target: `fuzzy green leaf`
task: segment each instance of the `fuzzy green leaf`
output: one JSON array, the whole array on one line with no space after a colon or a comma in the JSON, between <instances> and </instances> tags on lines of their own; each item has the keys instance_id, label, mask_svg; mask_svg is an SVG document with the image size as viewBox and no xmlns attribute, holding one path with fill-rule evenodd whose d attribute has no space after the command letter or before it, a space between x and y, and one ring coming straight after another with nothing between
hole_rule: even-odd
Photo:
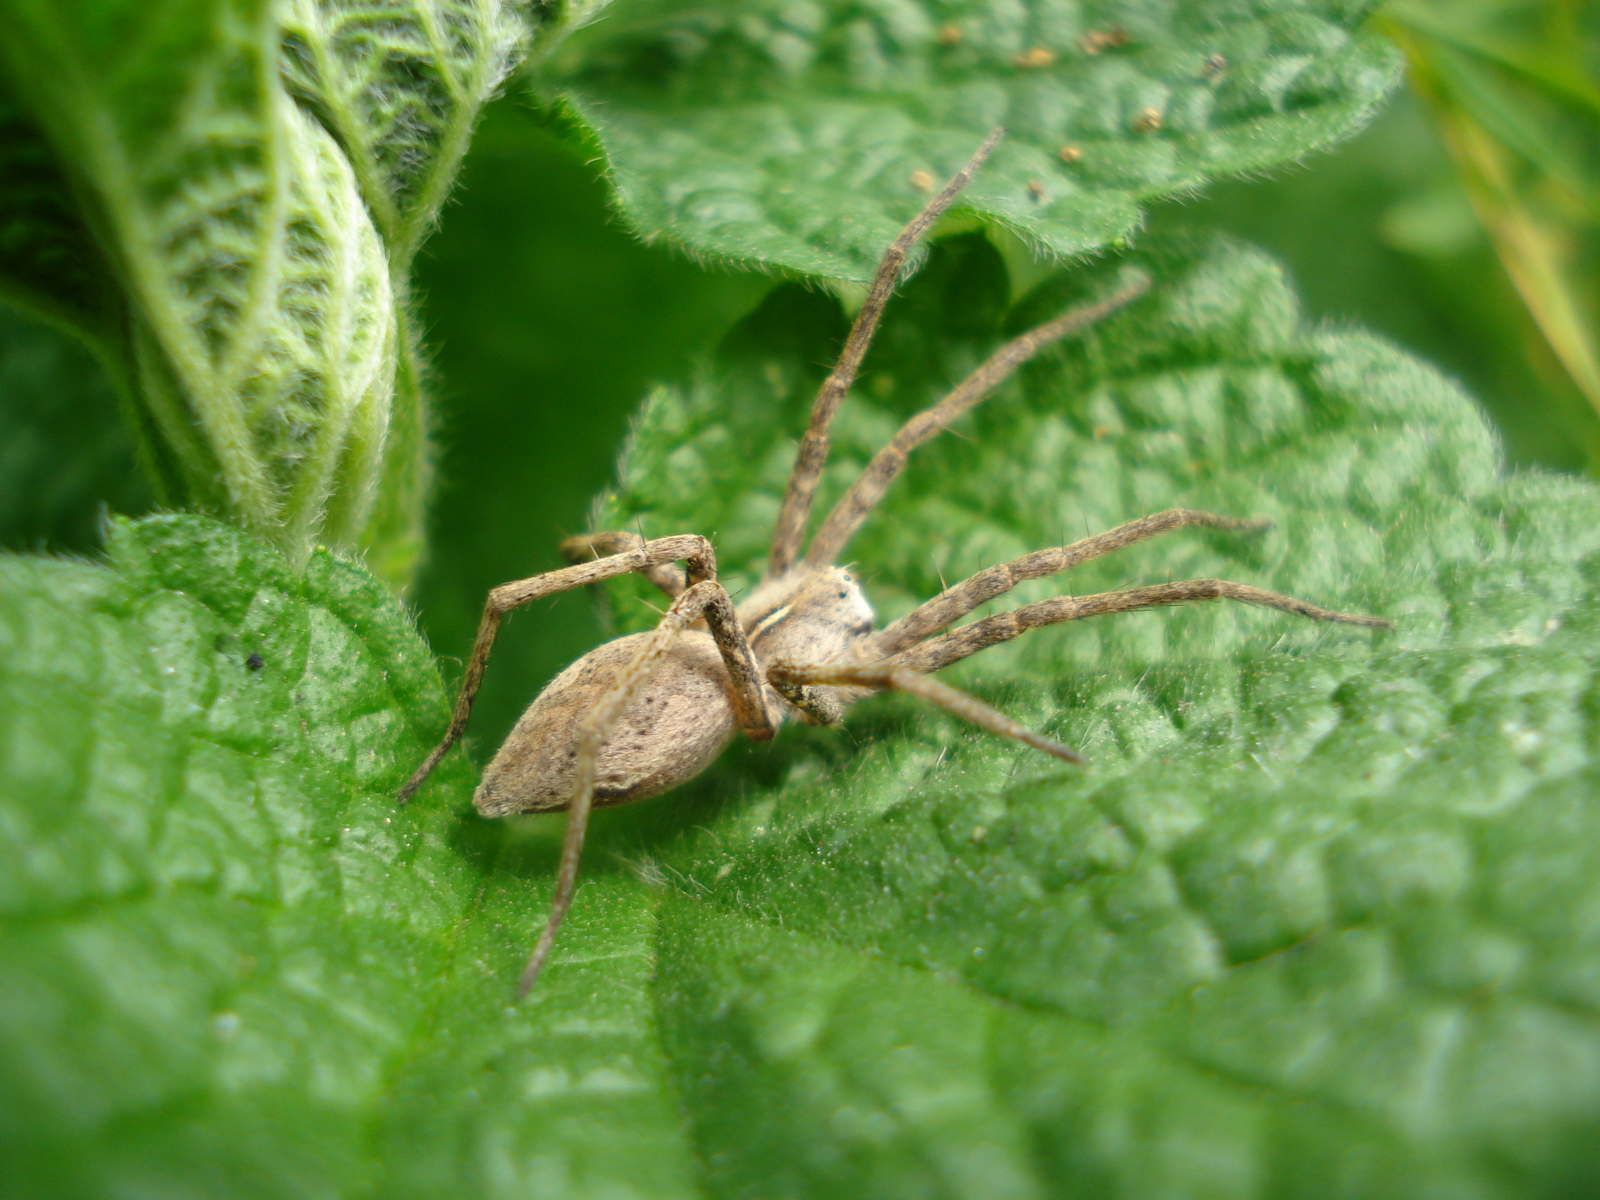
<instances>
[{"instance_id":1,"label":"fuzzy green leaf","mask_svg":"<svg viewBox=\"0 0 1600 1200\"><path fill-rule=\"evenodd\" d=\"M1090 252L1133 231L1147 200L1191 190L1209 179L1288 162L1344 138L1364 124L1397 76L1396 55L1383 41L1356 31L1367 6L1342 0L1287 0L1272 4L1123 2L1111 5L875 0L869 4L748 0L713 6L644 0L610 10L551 57L539 86L596 137L609 160L621 208L647 238L665 237L691 250L842 279L867 278L880 251L933 187L968 158L992 126L1006 125L1009 138L960 203L1054 256Z\"/></svg>"},{"instance_id":2,"label":"fuzzy green leaf","mask_svg":"<svg viewBox=\"0 0 1600 1200\"><path fill-rule=\"evenodd\" d=\"M787 729L772 746L739 749L677 796L597 815L583 883L553 964L525 1006L509 1006L510 986L549 896L559 823L483 823L465 807L472 774L459 757L404 811L388 795L445 722L444 695L413 632L380 586L358 569L319 554L303 577L251 540L191 517L122 528L107 566L0 559L0 1094L1 1195L173 1194L202 1180L228 1194L736 1197L1584 1195L1599 1183L1589 1148L1600 1133L1600 902L1593 717L1600 641L1600 493L1544 475L1505 477L1472 405L1430 370L1367 335L1305 328L1274 264L1228 243L1157 247L1138 262L1157 279L1149 298L1030 368L960 427L925 447L850 553L887 615L970 569L1176 502L1276 518L1264 540L1181 533L1018 596L1213 573L1393 617L1388 637L1213 604L1041 631L949 673L999 706L1084 748L1091 767L1070 771L892 697L862 701L843 730ZM844 322L829 299L785 288L737 333L691 387L660 391L646 408L606 522L713 533L735 587L757 564L804 406ZM1102 289L1127 261L1048 281L1012 311L1001 261L980 238L946 241L897 304L842 420L826 502L884 436L1010 330Z\"/></svg>"},{"instance_id":3,"label":"fuzzy green leaf","mask_svg":"<svg viewBox=\"0 0 1600 1200\"><path fill-rule=\"evenodd\" d=\"M393 262L403 271L428 231L456 175L478 113L520 55L530 32L527 0L356 0L289 0L283 16L283 74L290 91L336 136L350 160Z\"/></svg>"},{"instance_id":4,"label":"fuzzy green leaf","mask_svg":"<svg viewBox=\"0 0 1600 1200\"><path fill-rule=\"evenodd\" d=\"M282 11L281 71L289 92L336 138L349 163L388 253L396 295L407 295L409 268L454 181L480 111L525 48L532 22L528 4L516 0L483 3L442 0L292 0ZM403 320L393 409L378 497L362 543L375 549L373 568L392 581L408 581L423 553L423 518L431 472L423 357L410 320Z\"/></svg>"},{"instance_id":5,"label":"fuzzy green leaf","mask_svg":"<svg viewBox=\"0 0 1600 1200\"><path fill-rule=\"evenodd\" d=\"M372 507L390 418L396 355L396 312L385 256L348 164L331 136L302 112L277 83L277 29L272 6L253 0L169 0L158 8L122 0L61 7L38 0L6 0L0 7L0 57L13 89L75 176L87 225L98 232L131 311L132 334L123 347L143 421L156 432L149 450L173 496L233 517L302 558L316 539L354 545Z\"/></svg>"},{"instance_id":6,"label":"fuzzy green leaf","mask_svg":"<svg viewBox=\"0 0 1600 1200\"><path fill-rule=\"evenodd\" d=\"M0 952L1 1195L24 1197L186 1193L194 1188L250 1196L440 1195L471 1174L481 1195L502 1179L571 1181L570 1195L627 1185L653 1196L687 1195L688 1166L648 1023L646 942L654 899L636 887L610 887L607 960L520 1012L507 1009L501 966L521 954L528 881L548 877L548 855L499 840L490 826L439 805L396 810L391 795L445 717L444 697L423 646L383 587L362 570L319 553L302 574L260 543L200 518L157 518L116 530L109 567L25 558L0 559ZM612 1121L630 1128L630 1146L615 1148ZM448 764L454 789L466 787L468 771Z\"/></svg>"},{"instance_id":7,"label":"fuzzy green leaf","mask_svg":"<svg viewBox=\"0 0 1600 1200\"><path fill-rule=\"evenodd\" d=\"M679 803L634 816L634 866L667 889L660 964L664 1033L718 1194L868 1196L954 1193L1037 1195L1531 1195L1555 1181L1595 1181L1583 1143L1600 1129L1600 949L1584 915L1597 900L1594 727L1600 493L1567 479L1499 474L1495 447L1469 402L1432 371L1366 334L1303 328L1278 268L1255 251L1225 244L1157 247L1135 259L1159 281L1147 299L1027 371L960 427L925 447L849 553L886 618L977 568L1177 503L1276 521L1263 540L1181 533L1019 590L993 607L1147 581L1221 575L1397 621L1383 636L1217 603L1040 631L948 673L1016 716L1085 750L1089 770L1067 771L898 699L861 703L849 731L789 730L774 751L750 750ZM600 526L713 533L734 590L758 567L805 405L843 321L819 297L780 292L694 385L652 397ZM948 242L903 297L843 414L820 512L899 422L947 388L998 339L1103 288L1127 262L1049 281L1009 313L1003 270L984 242ZM624 624L650 620L620 587Z\"/></svg>"},{"instance_id":8,"label":"fuzzy green leaf","mask_svg":"<svg viewBox=\"0 0 1600 1200\"><path fill-rule=\"evenodd\" d=\"M302 558L317 541L371 550L373 566L396 586L408 581L420 554L429 460L420 350L404 319L409 267L456 174L478 112L520 52L532 24L526 4L310 0L281 6L249 0L169 0L158 7L108 0L63 9L31 0L5 0L0 13L0 158L10 170L0 198L0 277L11 294L95 339L129 399L160 489L170 501L225 514Z\"/></svg>"}]
</instances>

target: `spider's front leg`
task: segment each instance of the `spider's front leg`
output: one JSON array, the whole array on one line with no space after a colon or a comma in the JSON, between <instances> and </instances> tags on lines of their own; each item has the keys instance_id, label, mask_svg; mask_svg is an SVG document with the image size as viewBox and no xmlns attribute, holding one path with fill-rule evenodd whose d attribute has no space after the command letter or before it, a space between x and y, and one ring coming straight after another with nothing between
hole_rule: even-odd
<instances>
[{"instance_id":1,"label":"spider's front leg","mask_svg":"<svg viewBox=\"0 0 1600 1200\"><path fill-rule=\"evenodd\" d=\"M892 662L919 672L940 670L992 646L1013 639L1032 629L1092 617L1216 600L1227 600L1273 609L1312 620L1383 630L1394 628L1388 619L1328 610L1296 598L1247 585L1219 579L1195 579L1082 596L1064 596L1033 603L974 622L898 653Z\"/></svg>"},{"instance_id":2,"label":"spider's front leg","mask_svg":"<svg viewBox=\"0 0 1600 1200\"><path fill-rule=\"evenodd\" d=\"M578 564L594 561L618 554L640 550L649 544L640 534L628 532L601 531L572 536L562 541L559 550L569 563ZM670 599L675 599L689 586L684 572L668 562L641 568L637 571Z\"/></svg>"},{"instance_id":3,"label":"spider's front leg","mask_svg":"<svg viewBox=\"0 0 1600 1200\"><path fill-rule=\"evenodd\" d=\"M1235 518L1198 510L1175 508L1142 517L1065 546L1041 550L983 570L954 585L872 636L869 643L870 656L886 660L942 631L973 610L1007 592L1021 582L1056 574L1145 540L1189 527L1204 527L1244 533L1261 533L1271 526L1267 521Z\"/></svg>"}]
</instances>

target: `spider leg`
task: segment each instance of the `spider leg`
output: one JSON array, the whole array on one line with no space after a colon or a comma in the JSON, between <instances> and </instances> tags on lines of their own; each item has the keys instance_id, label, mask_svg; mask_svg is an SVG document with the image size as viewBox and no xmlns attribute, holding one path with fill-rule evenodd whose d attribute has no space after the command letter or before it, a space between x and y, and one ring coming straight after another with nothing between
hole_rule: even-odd
<instances>
[{"instance_id":1,"label":"spider leg","mask_svg":"<svg viewBox=\"0 0 1600 1200\"><path fill-rule=\"evenodd\" d=\"M1090 617L1222 598L1274 609L1311 619L1379 629L1393 628L1389 620L1328 610L1291 597L1241 584L1215 579L1198 579L1128 589L1080 597L1059 597L1031 604L971 623L938 638L895 654L891 662L922 672L934 672L998 643L1010 640L1033 628Z\"/></svg>"},{"instance_id":2,"label":"spider leg","mask_svg":"<svg viewBox=\"0 0 1600 1200\"><path fill-rule=\"evenodd\" d=\"M1139 274L1102 301L1076 309L1030 330L1002 346L940 402L912 417L876 455L828 516L806 551L805 561L812 566L833 563L905 465L911 451L940 432L987 397L1016 370L1045 347L1108 316L1149 289L1151 280Z\"/></svg>"},{"instance_id":3,"label":"spider leg","mask_svg":"<svg viewBox=\"0 0 1600 1200\"><path fill-rule=\"evenodd\" d=\"M637 550L648 543L640 534L629 532L594 532L567 538L560 545L559 550L569 563L583 563L620 553ZM685 590L687 583L683 572L669 563L662 563L639 569L639 573L652 583L670 599L674 599Z\"/></svg>"},{"instance_id":4,"label":"spider leg","mask_svg":"<svg viewBox=\"0 0 1600 1200\"><path fill-rule=\"evenodd\" d=\"M679 634L704 617L719 648L732 681L735 716L745 734L759 740L771 739L777 727L767 709L761 678L727 592L713 578L693 584L677 598L630 663L578 724L573 791L550 914L518 982L518 998L526 995L549 957L558 931L573 898L588 821L593 806L601 748L631 702L638 696Z\"/></svg>"},{"instance_id":5,"label":"spider leg","mask_svg":"<svg viewBox=\"0 0 1600 1200\"><path fill-rule=\"evenodd\" d=\"M1202 511L1177 508L1149 515L1063 547L1041 550L979 572L947 589L874 635L869 653L874 657L888 658L940 632L973 609L1007 592L1020 582L1055 574L1144 540L1184 528L1198 526L1252 533L1268 529L1269 522L1231 518Z\"/></svg>"},{"instance_id":6,"label":"spider leg","mask_svg":"<svg viewBox=\"0 0 1600 1200\"><path fill-rule=\"evenodd\" d=\"M997 710L971 696L922 673L895 662L807 665L785 660L776 660L768 666L767 678L786 698L792 690L809 685L868 688L900 691L917 696L994 734L1023 743L1065 761L1082 764L1082 758L1070 748L1034 733Z\"/></svg>"},{"instance_id":7,"label":"spider leg","mask_svg":"<svg viewBox=\"0 0 1600 1200\"><path fill-rule=\"evenodd\" d=\"M769 671L768 680L785 699L803 714L809 724L831 726L843 721L845 704L831 690L791 682L781 673L775 677Z\"/></svg>"},{"instance_id":8,"label":"spider leg","mask_svg":"<svg viewBox=\"0 0 1600 1200\"><path fill-rule=\"evenodd\" d=\"M397 800L403 805L418 789L464 732L486 665L504 615L539 598L680 560L687 561L691 580L715 578L715 556L709 541L698 535L681 535L642 543L632 549L591 562L552 571L494 588L488 595L449 726L443 738L401 788Z\"/></svg>"},{"instance_id":9,"label":"spider leg","mask_svg":"<svg viewBox=\"0 0 1600 1200\"><path fill-rule=\"evenodd\" d=\"M775 529L765 576L770 579L788 572L798 554L820 477L829 453L829 425L855 378L908 254L992 152L1005 132L998 128L990 133L973 157L909 223L885 252L864 302L855 319L840 358L818 392L793 467Z\"/></svg>"}]
</instances>

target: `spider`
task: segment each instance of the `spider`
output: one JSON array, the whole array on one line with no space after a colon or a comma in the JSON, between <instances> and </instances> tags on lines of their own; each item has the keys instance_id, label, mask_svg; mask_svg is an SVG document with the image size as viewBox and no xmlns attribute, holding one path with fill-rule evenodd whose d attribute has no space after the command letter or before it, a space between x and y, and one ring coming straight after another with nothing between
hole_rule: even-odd
<instances>
[{"instance_id":1,"label":"spider","mask_svg":"<svg viewBox=\"0 0 1600 1200\"><path fill-rule=\"evenodd\" d=\"M870 462L800 554L818 483L829 454L829 425L851 386L909 253L987 158L1003 134L996 129L971 159L900 233L885 253L837 363L819 390L788 481L762 580L737 606L717 579L714 549L706 538L691 533L648 540L631 533L597 533L566 539L561 551L574 565L499 586L489 593L447 732L398 793L404 804L462 735L503 616L542 597L638 571L673 601L654 630L611 640L568 666L534 699L485 770L472 802L483 816L569 811L550 914L519 980L518 998L525 996L546 963L573 897L590 810L640 801L673 789L701 773L736 736L770 740L786 718L836 725L850 702L877 689L909 692L989 731L1072 763L1083 761L1072 749L1027 729L979 700L930 677L931 673L1037 627L1093 616L1214 599L1231 599L1318 620L1387 629L1380 618L1334 612L1284 595L1218 579L1197 579L1033 603L947 631L959 619L1023 581L1051 575L1146 539L1191 526L1255 533L1268 525L1178 507L1132 521L1107 532L991 567L957 583L880 631L857 579L835 561L905 465L910 451L971 409L1042 348L1107 316L1148 289L1149 278L1136 278L1103 299L1049 321L1003 345L940 402L911 418Z\"/></svg>"}]
</instances>

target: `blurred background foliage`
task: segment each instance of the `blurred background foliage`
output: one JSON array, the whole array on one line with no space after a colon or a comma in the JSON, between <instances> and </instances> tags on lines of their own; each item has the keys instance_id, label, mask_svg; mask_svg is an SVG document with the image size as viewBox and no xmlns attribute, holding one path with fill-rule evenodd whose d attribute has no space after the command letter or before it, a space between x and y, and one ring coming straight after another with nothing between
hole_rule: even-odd
<instances>
[{"instance_id":1,"label":"blurred background foliage","mask_svg":"<svg viewBox=\"0 0 1600 1200\"><path fill-rule=\"evenodd\" d=\"M1600 292L1600 5L1591 0L1407 0L1384 7L1376 19L1408 54L1411 84L1358 139L1268 179L1237 180L1152 210L1154 228L1220 227L1266 247L1287 261L1311 316L1380 331L1460 380L1495 420L1512 463L1600 477L1600 371L1595 305ZM559 565L554 546L584 526L588 502L606 481L632 412L650 382L679 375L772 287L770 278L732 272L638 243L612 212L597 165L553 123L532 110L515 84L485 112L454 200L419 260L418 283L438 405L439 487L432 506L430 560L411 598L437 651L462 655L489 586ZM101 514L146 512L151 503L109 388L89 353L61 332L0 306L0 548L89 555L98 547ZM527 681L545 678L599 633L590 604L573 594L541 620L512 627L481 702L485 731L508 723L526 700Z\"/></svg>"}]
</instances>

